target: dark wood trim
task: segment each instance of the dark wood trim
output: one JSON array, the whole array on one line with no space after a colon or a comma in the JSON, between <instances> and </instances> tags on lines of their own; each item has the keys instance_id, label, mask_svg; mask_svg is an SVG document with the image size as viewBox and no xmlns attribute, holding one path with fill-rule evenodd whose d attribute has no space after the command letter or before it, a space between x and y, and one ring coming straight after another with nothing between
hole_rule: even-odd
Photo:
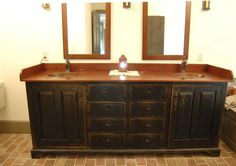
<instances>
[{"instance_id":1,"label":"dark wood trim","mask_svg":"<svg viewBox=\"0 0 236 166\"><path fill-rule=\"evenodd\" d=\"M111 40L110 42L111 36L110 38L111 34L111 3L106 3L106 39L105 50L105 54L107 54L103 56L107 56L107 57L103 59L110 59L110 51L111 45L110 47L111 43Z\"/></svg>"},{"instance_id":2,"label":"dark wood trim","mask_svg":"<svg viewBox=\"0 0 236 166\"><path fill-rule=\"evenodd\" d=\"M143 31L142 38L143 36L142 44L143 48L142 49L142 58L143 60L147 60L149 58L147 54L148 50L147 46L148 44L147 40L148 42L147 35L148 37L147 33L147 29L148 19L147 20L148 16L148 2L143 2Z\"/></svg>"},{"instance_id":3,"label":"dark wood trim","mask_svg":"<svg viewBox=\"0 0 236 166\"><path fill-rule=\"evenodd\" d=\"M13 121L1 120L0 123L0 133L30 133L30 125L29 121Z\"/></svg>"},{"instance_id":4,"label":"dark wood trim","mask_svg":"<svg viewBox=\"0 0 236 166\"><path fill-rule=\"evenodd\" d=\"M35 75L35 74L43 72L44 70L43 64L38 64L40 65L37 65L23 69L20 74L20 79L22 82L22 78L23 79L30 76Z\"/></svg>"},{"instance_id":5,"label":"dark wood trim","mask_svg":"<svg viewBox=\"0 0 236 166\"><path fill-rule=\"evenodd\" d=\"M184 52L183 59L188 59L189 45L190 28L191 12L191 1L186 1L186 9L185 24L185 30L184 45Z\"/></svg>"},{"instance_id":6,"label":"dark wood trim","mask_svg":"<svg viewBox=\"0 0 236 166\"><path fill-rule=\"evenodd\" d=\"M62 8L62 25L63 41L63 52L64 58L67 58L68 56L68 34L67 19L67 5L66 3L62 3L61 10Z\"/></svg>"},{"instance_id":7,"label":"dark wood trim","mask_svg":"<svg viewBox=\"0 0 236 166\"><path fill-rule=\"evenodd\" d=\"M106 53L106 55L94 54L68 54L65 56L64 57L65 60L68 56L69 58L70 59L111 59L109 58L108 57Z\"/></svg>"},{"instance_id":8,"label":"dark wood trim","mask_svg":"<svg viewBox=\"0 0 236 166\"><path fill-rule=\"evenodd\" d=\"M31 150L32 159L33 158L39 158L45 155L60 155L64 154L75 155L81 154L80 155L85 154L89 155L100 154L108 154L112 155L119 154L152 154L175 153L180 153L184 154L195 153L204 152L212 156L213 157L219 156L220 154L220 149L217 147L213 147L211 148L203 148L175 149L119 149L121 150L117 149L67 149L63 148L59 149L60 148L54 149L45 149L47 148L41 149L35 149Z\"/></svg>"},{"instance_id":9,"label":"dark wood trim","mask_svg":"<svg viewBox=\"0 0 236 166\"><path fill-rule=\"evenodd\" d=\"M185 23L185 31L184 42L184 46L183 55L164 55L166 56L160 55L147 55L148 49L147 44L148 39L147 38L148 14L148 2L143 2L143 42L142 59L145 60L179 60L188 59L189 40L190 28L191 7L191 2L187 0L186 5Z\"/></svg>"},{"instance_id":10,"label":"dark wood trim","mask_svg":"<svg viewBox=\"0 0 236 166\"><path fill-rule=\"evenodd\" d=\"M221 77L226 78L233 80L234 76L232 71L226 69L211 65L206 65L206 71L213 74L217 75Z\"/></svg>"},{"instance_id":11,"label":"dark wood trim","mask_svg":"<svg viewBox=\"0 0 236 166\"><path fill-rule=\"evenodd\" d=\"M68 48L68 35L67 18L67 5L66 3L62 3L61 10L62 8L62 24L63 42L63 47L64 59L70 57L70 59L110 59L110 38L111 20L111 3L106 3L106 38L105 53L104 55L98 54L70 54Z\"/></svg>"}]
</instances>

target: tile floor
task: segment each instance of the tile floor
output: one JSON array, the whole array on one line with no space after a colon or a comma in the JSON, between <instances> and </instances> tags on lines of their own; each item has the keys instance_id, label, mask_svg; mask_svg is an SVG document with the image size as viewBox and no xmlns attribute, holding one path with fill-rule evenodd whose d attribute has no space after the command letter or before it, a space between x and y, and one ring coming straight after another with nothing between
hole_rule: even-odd
<instances>
[{"instance_id":1,"label":"tile floor","mask_svg":"<svg viewBox=\"0 0 236 166\"><path fill-rule=\"evenodd\" d=\"M48 156L38 159L31 159L30 151L32 146L31 143L31 138L29 134L0 134L0 166L42 166L70 166L77 165L86 166L105 165L109 166L120 165L132 166L136 165L149 166L208 166L236 166L236 153L234 152L223 142L220 143L220 148L222 149L220 157L211 157L206 154L196 154L180 155L176 154L156 155L146 155L110 156Z\"/></svg>"}]
</instances>

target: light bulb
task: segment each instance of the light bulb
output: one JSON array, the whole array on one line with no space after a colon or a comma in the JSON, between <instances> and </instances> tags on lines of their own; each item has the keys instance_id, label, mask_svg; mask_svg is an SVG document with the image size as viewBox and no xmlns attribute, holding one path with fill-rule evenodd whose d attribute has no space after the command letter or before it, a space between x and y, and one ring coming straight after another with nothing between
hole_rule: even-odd
<instances>
[{"instance_id":1,"label":"light bulb","mask_svg":"<svg viewBox=\"0 0 236 166\"><path fill-rule=\"evenodd\" d=\"M120 64L120 68L126 68L127 67L127 63L125 62L121 62Z\"/></svg>"}]
</instances>

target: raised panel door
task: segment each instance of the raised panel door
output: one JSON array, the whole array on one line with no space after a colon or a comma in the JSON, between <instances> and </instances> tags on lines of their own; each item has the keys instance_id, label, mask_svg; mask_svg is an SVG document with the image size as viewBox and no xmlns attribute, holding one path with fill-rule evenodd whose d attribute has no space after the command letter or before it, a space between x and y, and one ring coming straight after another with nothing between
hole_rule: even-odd
<instances>
[{"instance_id":1,"label":"raised panel door","mask_svg":"<svg viewBox=\"0 0 236 166\"><path fill-rule=\"evenodd\" d=\"M60 133L58 125L59 124L58 120L59 116L58 111L58 105L55 99L56 91L52 86L50 86L43 84L45 85L35 85L30 87L30 92L28 93L28 97L30 109L30 116L31 122L32 134L33 140L34 138L36 142L35 146L56 146L60 145Z\"/></svg>"},{"instance_id":2,"label":"raised panel door","mask_svg":"<svg viewBox=\"0 0 236 166\"><path fill-rule=\"evenodd\" d=\"M60 124L59 124L61 131L60 130L62 146L63 145L85 145L85 139L84 118L84 98L83 96L84 90L83 86L77 85L65 85L63 86L59 86L57 89L58 93L56 97L57 97L57 100L60 105L59 110L60 108L60 120L59 118Z\"/></svg>"},{"instance_id":3,"label":"raised panel door","mask_svg":"<svg viewBox=\"0 0 236 166\"><path fill-rule=\"evenodd\" d=\"M224 96L225 91L225 87L221 85L178 85L174 86L173 99L172 104L171 117L170 128L169 147L214 147L218 146L219 136L220 129L219 128L223 111Z\"/></svg>"}]
</instances>

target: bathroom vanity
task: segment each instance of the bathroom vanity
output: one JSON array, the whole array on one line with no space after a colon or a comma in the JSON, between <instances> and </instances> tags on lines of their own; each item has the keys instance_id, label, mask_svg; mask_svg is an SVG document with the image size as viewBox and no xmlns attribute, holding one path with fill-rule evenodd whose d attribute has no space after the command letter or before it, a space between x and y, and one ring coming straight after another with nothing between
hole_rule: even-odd
<instances>
[{"instance_id":1,"label":"bathroom vanity","mask_svg":"<svg viewBox=\"0 0 236 166\"><path fill-rule=\"evenodd\" d=\"M26 87L33 145L32 154L33 158L46 154L109 153L109 154L140 153L195 152L202 151L210 153L213 157L220 155L219 143L221 128L221 123L227 86L227 82L232 80L233 76L231 71L213 66L204 64L188 65L186 74L182 74L178 75L179 68L179 64L129 64L129 70L136 70L140 72L140 77L127 77L121 80L118 76L108 76L109 71L117 68L117 64L71 64L71 73L65 73L65 64L40 64L22 70L20 77L21 81L26 81Z\"/></svg>"}]
</instances>

